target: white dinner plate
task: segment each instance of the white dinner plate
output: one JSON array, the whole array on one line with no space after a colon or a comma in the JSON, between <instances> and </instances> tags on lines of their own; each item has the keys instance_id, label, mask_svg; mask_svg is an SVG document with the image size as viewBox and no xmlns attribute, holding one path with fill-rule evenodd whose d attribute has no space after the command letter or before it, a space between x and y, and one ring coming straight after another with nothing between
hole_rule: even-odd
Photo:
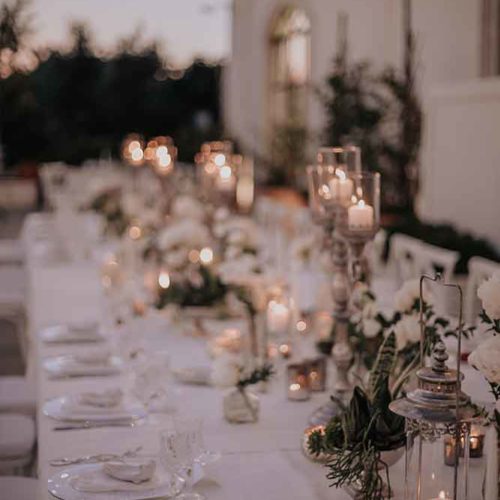
<instances>
[{"instance_id":1,"label":"white dinner plate","mask_svg":"<svg viewBox=\"0 0 500 500\"><path fill-rule=\"evenodd\" d=\"M74 329L67 325L54 325L41 330L40 335L41 339L46 343L84 343L99 342L105 340L103 333L98 329L85 331L81 331Z\"/></svg>"},{"instance_id":2,"label":"white dinner plate","mask_svg":"<svg viewBox=\"0 0 500 500\"><path fill-rule=\"evenodd\" d=\"M153 487L148 487L147 483L131 486L135 491L125 490L98 493L84 492L78 491L72 487L73 478L78 475L97 471L103 466L100 464L82 464L72 466L56 473L48 480L48 490L52 495L61 500L145 500L157 498L169 498L173 497L173 492L171 488L168 474L156 471L158 483ZM126 488L128 483L121 481L117 481L117 488ZM162 468L158 464L157 467Z\"/></svg>"},{"instance_id":3,"label":"white dinner plate","mask_svg":"<svg viewBox=\"0 0 500 500\"><path fill-rule=\"evenodd\" d=\"M117 421L131 421L143 418L147 416L147 412L144 406L140 402L130 401L126 400L115 408L107 408L95 407L88 405L76 404L72 405L72 396L65 396L57 398L51 399L44 404L43 413L48 416L57 420L72 421L98 422ZM74 410L70 407L74 405Z\"/></svg>"},{"instance_id":4,"label":"white dinner plate","mask_svg":"<svg viewBox=\"0 0 500 500\"><path fill-rule=\"evenodd\" d=\"M121 359L115 356L111 356L106 362L98 363L86 363L79 361L74 356L68 355L62 355L48 358L43 361L43 366L45 370L51 378L77 377L84 376L105 376L119 374L123 367L123 363Z\"/></svg>"}]
</instances>

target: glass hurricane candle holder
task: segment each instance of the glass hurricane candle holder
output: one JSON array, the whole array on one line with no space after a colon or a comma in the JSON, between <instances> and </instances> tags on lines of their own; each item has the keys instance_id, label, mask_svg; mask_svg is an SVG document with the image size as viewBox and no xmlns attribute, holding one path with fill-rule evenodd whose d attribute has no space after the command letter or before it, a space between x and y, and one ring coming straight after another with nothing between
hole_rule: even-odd
<instances>
[{"instance_id":1,"label":"glass hurricane candle holder","mask_svg":"<svg viewBox=\"0 0 500 500\"><path fill-rule=\"evenodd\" d=\"M346 206L339 218L338 228L343 237L348 241L353 257L352 261L354 278L356 280L362 280L361 257L366 244L374 238L380 227L380 174L369 172L361 172L348 175L353 185L353 192L350 201Z\"/></svg>"}]
</instances>

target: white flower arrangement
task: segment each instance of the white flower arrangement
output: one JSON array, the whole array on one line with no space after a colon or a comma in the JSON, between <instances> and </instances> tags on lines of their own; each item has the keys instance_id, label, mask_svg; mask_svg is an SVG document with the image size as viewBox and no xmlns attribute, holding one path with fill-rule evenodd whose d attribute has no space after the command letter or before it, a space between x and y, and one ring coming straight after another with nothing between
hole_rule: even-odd
<instances>
[{"instance_id":1,"label":"white flower arrangement","mask_svg":"<svg viewBox=\"0 0 500 500\"><path fill-rule=\"evenodd\" d=\"M478 289L477 294L482 303L483 311L481 315L481 318L483 322L490 326L490 330L500 334L500 271L499 270L481 284Z\"/></svg>"},{"instance_id":2,"label":"white flower arrangement","mask_svg":"<svg viewBox=\"0 0 500 500\"><path fill-rule=\"evenodd\" d=\"M468 360L469 364L481 372L489 383L492 384L500 385L500 336L492 336L480 344L469 356Z\"/></svg>"},{"instance_id":3,"label":"white flower arrangement","mask_svg":"<svg viewBox=\"0 0 500 500\"><path fill-rule=\"evenodd\" d=\"M159 250L166 253L171 252L190 250L196 249L198 250L206 246L210 246L210 235L207 227L197 220L187 219L175 223L162 230L158 235L157 242Z\"/></svg>"},{"instance_id":4,"label":"white flower arrangement","mask_svg":"<svg viewBox=\"0 0 500 500\"><path fill-rule=\"evenodd\" d=\"M405 282L398 292L395 295L395 310L403 314L407 314L416 309L418 310L418 306L420 294L420 284L418 279L413 279ZM424 285L423 290L423 299L426 304L431 305L433 302L432 296Z\"/></svg>"},{"instance_id":5,"label":"white flower arrangement","mask_svg":"<svg viewBox=\"0 0 500 500\"><path fill-rule=\"evenodd\" d=\"M420 329L419 316L416 312L412 314L404 314L399 321L394 325L393 330L395 334L397 351L401 351L413 344L419 343L421 334Z\"/></svg>"},{"instance_id":6,"label":"white flower arrangement","mask_svg":"<svg viewBox=\"0 0 500 500\"><path fill-rule=\"evenodd\" d=\"M219 219L215 221L213 231L216 237L220 240L224 255L224 260L231 260L236 259L245 254L257 254L260 247L260 232L258 226L251 218L239 216L232 216Z\"/></svg>"},{"instance_id":7,"label":"white flower arrangement","mask_svg":"<svg viewBox=\"0 0 500 500\"><path fill-rule=\"evenodd\" d=\"M173 201L171 209L171 213L174 218L183 219L183 220L188 219L201 222L205 219L206 210L202 203L197 199L187 195L179 195Z\"/></svg>"}]
</instances>

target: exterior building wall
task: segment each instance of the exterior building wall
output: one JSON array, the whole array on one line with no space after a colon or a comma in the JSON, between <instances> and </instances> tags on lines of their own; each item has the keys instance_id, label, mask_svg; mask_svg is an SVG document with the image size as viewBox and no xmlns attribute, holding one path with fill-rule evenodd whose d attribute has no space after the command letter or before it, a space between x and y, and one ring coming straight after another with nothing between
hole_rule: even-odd
<instances>
[{"instance_id":1,"label":"exterior building wall","mask_svg":"<svg viewBox=\"0 0 500 500\"><path fill-rule=\"evenodd\" d=\"M422 185L418 202L421 215L432 220L451 222L462 228L492 238L500 247L500 230L493 229L494 221L489 219L486 212L500 216L500 197L493 192L500 187L500 171L495 162L500 156L500 142L494 135L500 128L500 83L477 81L481 72L481 16L482 0L412 0L412 25L417 38L417 82L425 118L421 160ZM401 67L404 51L402 12L403 0L234 0L233 54L225 75L225 114L228 135L237 139L245 152L256 154L265 153L269 137L268 109L270 105L268 97L269 34L274 16L284 5L294 5L308 12L311 23L311 88L321 89L332 66L337 46L337 19L340 12L348 13L347 37L350 61L368 60L377 69L389 64ZM314 133L319 133L324 125L325 118L320 100L311 92L308 105L308 127ZM480 162L475 163L469 153L475 149L475 144L480 144L484 154ZM482 219L492 226L476 223L481 203L485 206ZM469 162L473 162L476 175L470 175ZM488 176L493 182L484 181Z\"/></svg>"}]
</instances>

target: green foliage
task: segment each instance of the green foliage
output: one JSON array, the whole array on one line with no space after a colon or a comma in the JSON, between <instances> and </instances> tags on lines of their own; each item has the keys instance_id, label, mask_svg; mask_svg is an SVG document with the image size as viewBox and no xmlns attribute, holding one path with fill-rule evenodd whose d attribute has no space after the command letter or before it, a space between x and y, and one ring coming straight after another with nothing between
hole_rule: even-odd
<instances>
[{"instance_id":1,"label":"green foliage","mask_svg":"<svg viewBox=\"0 0 500 500\"><path fill-rule=\"evenodd\" d=\"M493 319L489 317L489 316L484 309L483 309L480 314L480 318L482 322L488 325L490 325L490 328L486 331L492 331L495 333L500 333L500 319Z\"/></svg>"},{"instance_id":2,"label":"green foliage","mask_svg":"<svg viewBox=\"0 0 500 500\"><path fill-rule=\"evenodd\" d=\"M47 50L37 67L30 73L15 71L8 77L0 80L0 107L4 129L2 139L8 166L24 160L47 161L63 161L73 164L79 164L89 158L98 158L103 152L119 156L119 146L124 136L131 132L138 132L146 136L171 135L179 149L181 161L191 160L202 142L220 137L222 128L219 95L221 68L196 61L184 71L171 71L156 45L140 43L137 33L123 41L115 52L103 58L93 43L92 36L84 25L76 23L70 28L71 48L67 51ZM16 40L10 41L19 29L10 22L8 29L2 27L2 10L0 14L0 38L3 44L17 44Z\"/></svg>"},{"instance_id":3,"label":"green foliage","mask_svg":"<svg viewBox=\"0 0 500 500\"><path fill-rule=\"evenodd\" d=\"M207 307L219 304L224 300L227 290L226 285L221 282L218 276L205 266L200 266L199 271L201 278L201 283L198 287L188 280L177 281L173 278L169 287L165 289L160 288L158 299L156 306L160 309L164 308L167 304L176 304L182 307Z\"/></svg>"},{"instance_id":4,"label":"green foliage","mask_svg":"<svg viewBox=\"0 0 500 500\"><path fill-rule=\"evenodd\" d=\"M103 216L106 222L105 233L121 237L125 232L130 222L129 218L123 210L121 203L121 194L120 190L111 190L99 194L92 202L89 208Z\"/></svg>"},{"instance_id":5,"label":"green foliage","mask_svg":"<svg viewBox=\"0 0 500 500\"><path fill-rule=\"evenodd\" d=\"M273 366L270 364L265 364L260 368L258 368L252 371L252 373L248 376L239 380L236 386L241 390L245 389L247 386L256 384L260 382L264 382L270 379L274 373Z\"/></svg>"},{"instance_id":6,"label":"green foliage","mask_svg":"<svg viewBox=\"0 0 500 500\"><path fill-rule=\"evenodd\" d=\"M396 355L396 347L394 334L390 334L381 346L374 367L371 372L368 391L355 387L349 406L340 414L332 418L323 432L319 430L311 433L308 444L310 451L314 454L324 453L330 457L327 466L329 470L327 477L333 486L339 487L352 483L360 484L363 499L382 499L384 494L384 475L389 485L389 477L387 467L381 461L381 452L399 448L405 444L405 431L404 418L390 411L388 406L394 397L389 388L389 378L393 371Z\"/></svg>"},{"instance_id":7,"label":"green foliage","mask_svg":"<svg viewBox=\"0 0 500 500\"><path fill-rule=\"evenodd\" d=\"M394 68L387 68L381 74L375 73L367 62L349 64L347 56L347 44L343 46L335 58L333 70L327 81L327 95L323 97L328 120L325 135L327 144L341 145L352 142L362 148L364 169L381 171L384 178L382 205L384 209L413 214L413 203L418 181L417 170L422 128L422 114L419 101L415 91L413 72L413 44L407 47L407 67L404 75L400 75Z\"/></svg>"}]
</instances>

